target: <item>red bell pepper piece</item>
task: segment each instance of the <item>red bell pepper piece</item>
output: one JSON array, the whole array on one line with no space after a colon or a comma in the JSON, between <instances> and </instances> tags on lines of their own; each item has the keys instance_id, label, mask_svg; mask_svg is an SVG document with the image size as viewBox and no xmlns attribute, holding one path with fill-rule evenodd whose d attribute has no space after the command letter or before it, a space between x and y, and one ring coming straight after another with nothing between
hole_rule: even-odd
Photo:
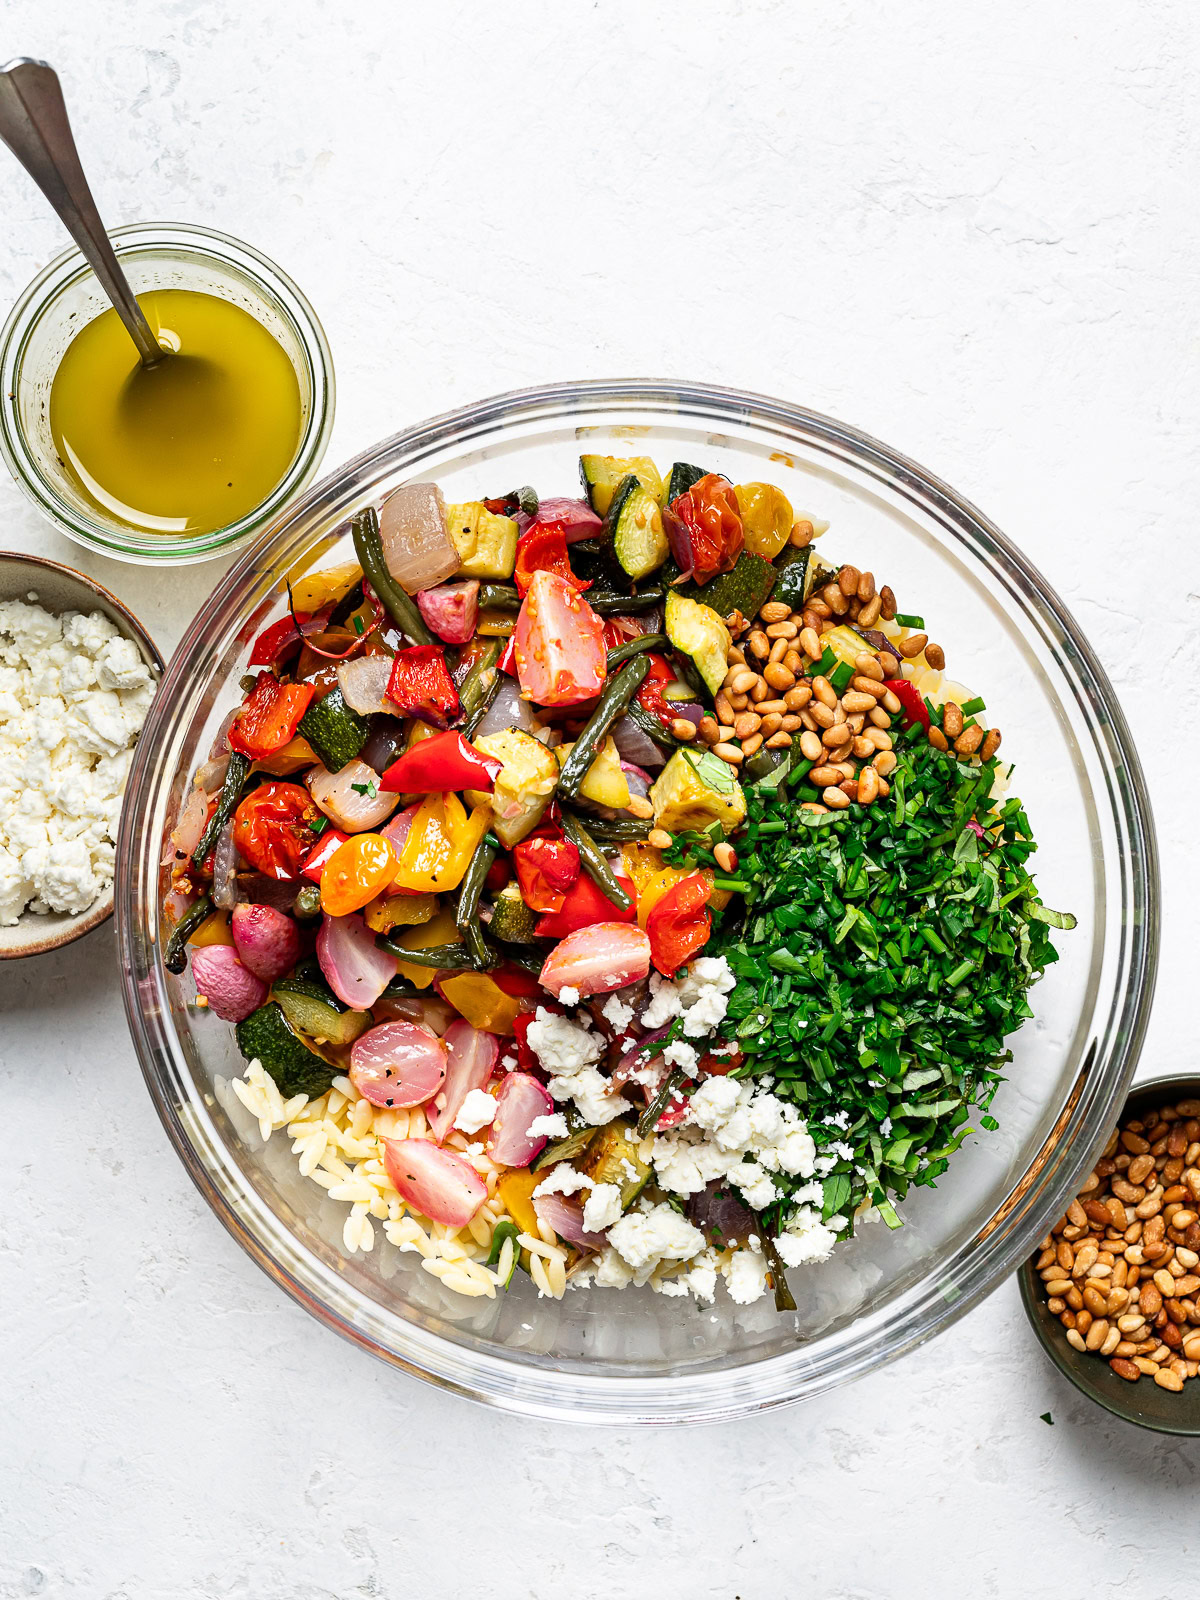
<instances>
[{"instance_id":1,"label":"red bell pepper piece","mask_svg":"<svg viewBox=\"0 0 1200 1600\"><path fill-rule=\"evenodd\" d=\"M508 637L497 661L497 669L513 677L517 676L517 671L515 645L515 634Z\"/></svg>"},{"instance_id":2,"label":"red bell pepper piece","mask_svg":"<svg viewBox=\"0 0 1200 1600\"><path fill-rule=\"evenodd\" d=\"M561 524L554 522L540 522L531 526L518 539L515 558L514 583L522 599L527 595L535 571L550 571L566 580L580 593L591 587L591 581L582 580L575 575L568 559L566 534Z\"/></svg>"},{"instance_id":3,"label":"red bell pepper piece","mask_svg":"<svg viewBox=\"0 0 1200 1600\"><path fill-rule=\"evenodd\" d=\"M378 786L385 791L409 794L443 793L449 791L477 790L491 792L502 767L501 761L478 752L459 732L453 730L419 741L387 767Z\"/></svg>"},{"instance_id":4,"label":"red bell pepper piece","mask_svg":"<svg viewBox=\"0 0 1200 1600\"><path fill-rule=\"evenodd\" d=\"M656 902L647 917L646 932L650 942L652 963L665 976L672 975L701 951L708 941L712 919L706 908L712 887L698 871L681 880Z\"/></svg>"},{"instance_id":5,"label":"red bell pepper piece","mask_svg":"<svg viewBox=\"0 0 1200 1600\"><path fill-rule=\"evenodd\" d=\"M648 652L649 670L636 694L636 698L640 706L649 713L656 716L667 726L676 715L673 703L665 698L665 689L668 684L677 681L678 675L661 654Z\"/></svg>"},{"instance_id":6,"label":"red bell pepper piece","mask_svg":"<svg viewBox=\"0 0 1200 1600\"><path fill-rule=\"evenodd\" d=\"M903 727L908 728L918 721L927 732L931 721L929 711L923 698L913 683L906 679L885 680L884 686L895 694L901 703L901 715Z\"/></svg>"},{"instance_id":7,"label":"red bell pepper piece","mask_svg":"<svg viewBox=\"0 0 1200 1600\"><path fill-rule=\"evenodd\" d=\"M691 571L696 582L703 585L718 573L732 571L744 547L744 529L733 485L718 474L708 474L669 504L662 515L673 557L683 572Z\"/></svg>"},{"instance_id":8,"label":"red bell pepper piece","mask_svg":"<svg viewBox=\"0 0 1200 1600\"><path fill-rule=\"evenodd\" d=\"M494 983L506 994L514 998L537 1001L540 1005L545 1002L545 991L535 976L514 965L508 964L492 970L488 974Z\"/></svg>"},{"instance_id":9,"label":"red bell pepper piece","mask_svg":"<svg viewBox=\"0 0 1200 1600\"><path fill-rule=\"evenodd\" d=\"M529 1026L536 1019L536 1011L519 1012L513 1022L514 1033L519 1069L538 1075L545 1076L538 1058L528 1043L527 1034ZM541 1003L548 1010L559 1008L545 1005L544 999Z\"/></svg>"},{"instance_id":10,"label":"red bell pepper piece","mask_svg":"<svg viewBox=\"0 0 1200 1600\"><path fill-rule=\"evenodd\" d=\"M300 869L300 874L319 885L325 864L337 849L350 836L331 826L321 836L317 845L302 863Z\"/></svg>"},{"instance_id":11,"label":"red bell pepper piece","mask_svg":"<svg viewBox=\"0 0 1200 1600\"><path fill-rule=\"evenodd\" d=\"M315 693L312 683L282 683L269 671L263 671L229 730L228 738L231 749L256 759L265 757L280 749L294 737L298 725Z\"/></svg>"},{"instance_id":12,"label":"red bell pepper piece","mask_svg":"<svg viewBox=\"0 0 1200 1600\"><path fill-rule=\"evenodd\" d=\"M441 728L446 728L460 713L460 700L446 663L444 650L436 646L416 646L396 652L386 695L405 713Z\"/></svg>"},{"instance_id":13,"label":"red bell pepper piece","mask_svg":"<svg viewBox=\"0 0 1200 1600\"><path fill-rule=\"evenodd\" d=\"M618 873L617 882L630 898L631 904L626 910L620 909L604 895L589 876L582 874L566 895L561 910L540 915L534 931L536 936L561 940L578 929L602 922L636 922L636 890L632 881Z\"/></svg>"},{"instance_id":14,"label":"red bell pepper piece","mask_svg":"<svg viewBox=\"0 0 1200 1600\"><path fill-rule=\"evenodd\" d=\"M577 847L565 838L560 829L544 828L518 843L512 850L513 862L522 897L528 907L541 913L557 913L562 911L566 895L576 884L580 875L580 859Z\"/></svg>"},{"instance_id":15,"label":"red bell pepper piece","mask_svg":"<svg viewBox=\"0 0 1200 1600\"><path fill-rule=\"evenodd\" d=\"M508 884L512 878L512 871L508 860L503 856L498 856L493 862L486 875L484 884L485 890L493 895L499 894Z\"/></svg>"}]
</instances>

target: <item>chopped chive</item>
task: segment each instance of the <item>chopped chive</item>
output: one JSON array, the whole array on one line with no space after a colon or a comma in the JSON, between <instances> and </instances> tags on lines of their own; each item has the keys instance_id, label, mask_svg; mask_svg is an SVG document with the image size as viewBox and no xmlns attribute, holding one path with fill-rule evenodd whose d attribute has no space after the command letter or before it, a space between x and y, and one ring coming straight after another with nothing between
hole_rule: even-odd
<instances>
[{"instance_id":1,"label":"chopped chive","mask_svg":"<svg viewBox=\"0 0 1200 1600\"><path fill-rule=\"evenodd\" d=\"M974 968L975 964L973 960L967 959L959 963L947 976L945 981L948 987L958 987Z\"/></svg>"},{"instance_id":2,"label":"chopped chive","mask_svg":"<svg viewBox=\"0 0 1200 1600\"><path fill-rule=\"evenodd\" d=\"M829 679L831 686L839 695L844 692L854 675L854 669L846 663L840 661L832 672Z\"/></svg>"},{"instance_id":3,"label":"chopped chive","mask_svg":"<svg viewBox=\"0 0 1200 1600\"><path fill-rule=\"evenodd\" d=\"M714 875L713 882L714 889L743 893L749 892L753 886L749 881L741 878L731 878Z\"/></svg>"},{"instance_id":4,"label":"chopped chive","mask_svg":"<svg viewBox=\"0 0 1200 1600\"><path fill-rule=\"evenodd\" d=\"M964 716L971 716L986 710L986 705L984 700L978 696L964 703L961 707Z\"/></svg>"},{"instance_id":5,"label":"chopped chive","mask_svg":"<svg viewBox=\"0 0 1200 1600\"><path fill-rule=\"evenodd\" d=\"M829 676L839 659L831 646L826 646L819 660L815 665L812 675L820 675Z\"/></svg>"},{"instance_id":6,"label":"chopped chive","mask_svg":"<svg viewBox=\"0 0 1200 1600\"><path fill-rule=\"evenodd\" d=\"M925 625L923 617L913 614L901 614L897 613L894 619L895 623L900 626L918 629L923 629Z\"/></svg>"},{"instance_id":7,"label":"chopped chive","mask_svg":"<svg viewBox=\"0 0 1200 1600\"><path fill-rule=\"evenodd\" d=\"M364 633L365 625L362 617L356 613L353 618L354 630L356 634L360 636Z\"/></svg>"},{"instance_id":8,"label":"chopped chive","mask_svg":"<svg viewBox=\"0 0 1200 1600\"><path fill-rule=\"evenodd\" d=\"M315 836L319 836L329 827L329 819L325 816L321 814L315 822L311 824L311 831Z\"/></svg>"}]
</instances>

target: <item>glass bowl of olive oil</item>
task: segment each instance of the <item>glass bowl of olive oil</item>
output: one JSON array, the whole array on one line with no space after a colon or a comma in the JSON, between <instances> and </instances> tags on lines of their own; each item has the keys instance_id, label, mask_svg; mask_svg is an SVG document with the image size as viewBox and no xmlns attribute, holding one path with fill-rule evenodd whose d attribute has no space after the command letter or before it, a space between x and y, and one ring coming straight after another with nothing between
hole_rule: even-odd
<instances>
[{"instance_id":1,"label":"glass bowl of olive oil","mask_svg":"<svg viewBox=\"0 0 1200 1600\"><path fill-rule=\"evenodd\" d=\"M311 481L324 455L333 421L334 377L328 342L308 300L284 272L248 245L211 230L180 224L138 224L113 231L112 241L136 295L168 357L145 369L89 266L74 248L55 259L23 293L0 335L0 449L12 474L34 502L69 538L105 554L146 564L195 562L245 546Z\"/></svg>"}]
</instances>

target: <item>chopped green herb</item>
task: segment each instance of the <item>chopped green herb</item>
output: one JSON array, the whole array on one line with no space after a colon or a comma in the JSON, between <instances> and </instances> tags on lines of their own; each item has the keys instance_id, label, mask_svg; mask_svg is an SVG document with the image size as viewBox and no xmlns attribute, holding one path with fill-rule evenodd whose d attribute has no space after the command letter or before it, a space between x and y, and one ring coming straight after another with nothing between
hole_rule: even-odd
<instances>
[{"instance_id":1,"label":"chopped green herb","mask_svg":"<svg viewBox=\"0 0 1200 1600\"><path fill-rule=\"evenodd\" d=\"M1051 1426L1054 1425L1054 1420L1051 1413L1049 1411L1040 1415L1040 1420Z\"/></svg>"},{"instance_id":2,"label":"chopped green herb","mask_svg":"<svg viewBox=\"0 0 1200 1600\"><path fill-rule=\"evenodd\" d=\"M361 636L364 632L365 624L363 619L357 612L353 617L354 630L356 634Z\"/></svg>"},{"instance_id":3,"label":"chopped green herb","mask_svg":"<svg viewBox=\"0 0 1200 1600\"><path fill-rule=\"evenodd\" d=\"M923 629L925 625L924 618L914 614L901 614L897 613L894 620L897 625L916 629Z\"/></svg>"},{"instance_id":4,"label":"chopped green herb","mask_svg":"<svg viewBox=\"0 0 1200 1600\"><path fill-rule=\"evenodd\" d=\"M320 836L329 826L329 818L321 814L310 826L312 833L316 836Z\"/></svg>"},{"instance_id":5,"label":"chopped green herb","mask_svg":"<svg viewBox=\"0 0 1200 1600\"><path fill-rule=\"evenodd\" d=\"M513 1249L510 1270L503 1286L507 1289L517 1265L518 1255L517 1241L520 1231L517 1225L509 1219L503 1219L495 1227L485 1265L493 1268L498 1264L504 1243L510 1239L513 1244Z\"/></svg>"},{"instance_id":6,"label":"chopped green herb","mask_svg":"<svg viewBox=\"0 0 1200 1600\"><path fill-rule=\"evenodd\" d=\"M974 716L986 710L986 705L984 700L978 696L963 703L960 709L965 717Z\"/></svg>"},{"instance_id":7,"label":"chopped green herb","mask_svg":"<svg viewBox=\"0 0 1200 1600\"><path fill-rule=\"evenodd\" d=\"M352 783L351 787L354 792L372 799L376 797L378 792L374 779L364 784Z\"/></svg>"},{"instance_id":8,"label":"chopped green herb","mask_svg":"<svg viewBox=\"0 0 1200 1600\"><path fill-rule=\"evenodd\" d=\"M840 660L832 672L829 680L832 688L840 695L845 691L854 675L854 669L848 664Z\"/></svg>"}]
</instances>

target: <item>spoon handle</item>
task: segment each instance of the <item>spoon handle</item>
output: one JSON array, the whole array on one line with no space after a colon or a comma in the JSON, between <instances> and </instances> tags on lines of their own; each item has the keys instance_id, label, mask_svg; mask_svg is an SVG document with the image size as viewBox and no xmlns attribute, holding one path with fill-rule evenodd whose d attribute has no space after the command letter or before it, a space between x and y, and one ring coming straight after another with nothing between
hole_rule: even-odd
<instances>
[{"instance_id":1,"label":"spoon handle","mask_svg":"<svg viewBox=\"0 0 1200 1600\"><path fill-rule=\"evenodd\" d=\"M131 289L100 218L77 152L58 76L48 63L19 57L0 67L0 136L29 173L76 242L120 316L145 365L152 366L165 355Z\"/></svg>"}]
</instances>

